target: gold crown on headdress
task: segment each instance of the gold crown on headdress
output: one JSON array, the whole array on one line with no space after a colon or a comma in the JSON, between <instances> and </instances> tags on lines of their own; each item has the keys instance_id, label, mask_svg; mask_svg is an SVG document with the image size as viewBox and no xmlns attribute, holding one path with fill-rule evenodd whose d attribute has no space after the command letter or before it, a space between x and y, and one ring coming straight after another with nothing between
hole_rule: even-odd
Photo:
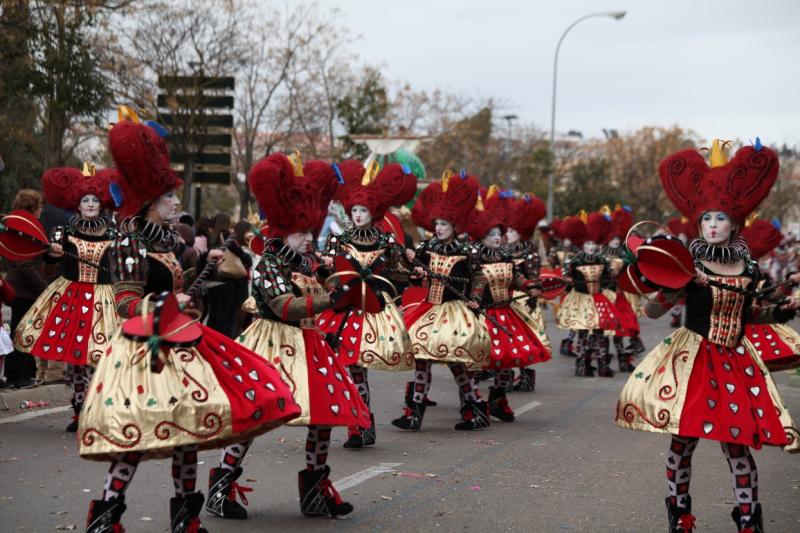
<instances>
[{"instance_id":1,"label":"gold crown on headdress","mask_svg":"<svg viewBox=\"0 0 800 533\"><path fill-rule=\"evenodd\" d=\"M713 168L723 166L728 163L728 158L726 150L728 145L732 144L732 141L727 140L713 139L710 151L710 167Z\"/></svg>"},{"instance_id":2,"label":"gold crown on headdress","mask_svg":"<svg viewBox=\"0 0 800 533\"><path fill-rule=\"evenodd\" d=\"M303 169L303 165L300 150L296 150L288 156L292 164L295 177L304 177Z\"/></svg>"},{"instance_id":3,"label":"gold crown on headdress","mask_svg":"<svg viewBox=\"0 0 800 533\"><path fill-rule=\"evenodd\" d=\"M450 169L446 169L443 173L441 178L442 190L443 193L446 193L448 188L449 182L449 180L454 174Z\"/></svg>"},{"instance_id":4,"label":"gold crown on headdress","mask_svg":"<svg viewBox=\"0 0 800 533\"><path fill-rule=\"evenodd\" d=\"M88 177L95 176L96 172L96 167L92 162L86 161L85 161L83 165L82 173L84 177Z\"/></svg>"},{"instance_id":5,"label":"gold crown on headdress","mask_svg":"<svg viewBox=\"0 0 800 533\"><path fill-rule=\"evenodd\" d=\"M361 186L367 186L371 184L374 180L380 170L380 166L377 160L373 160L368 166L365 171L362 177L361 182Z\"/></svg>"}]
</instances>

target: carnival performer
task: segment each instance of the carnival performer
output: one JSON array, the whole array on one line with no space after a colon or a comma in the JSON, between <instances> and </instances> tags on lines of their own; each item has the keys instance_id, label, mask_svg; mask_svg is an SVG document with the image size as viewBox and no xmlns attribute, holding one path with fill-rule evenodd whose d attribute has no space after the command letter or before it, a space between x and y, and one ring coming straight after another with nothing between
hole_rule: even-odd
<instances>
[{"instance_id":1,"label":"carnival performer","mask_svg":"<svg viewBox=\"0 0 800 533\"><path fill-rule=\"evenodd\" d=\"M205 498L196 489L198 449L215 448L257 436L298 416L299 409L277 370L259 356L217 332L198 324L202 336L195 346L158 351L158 335L142 342L117 332L99 360L79 422L79 454L85 459L111 462L101 499L91 501L86 530L90 533L123 531L120 520L126 508L125 494L141 460L171 458L175 496L169 500L171 533L204 532L198 516ZM139 123L137 115L125 106L109 135L109 145L119 176L114 189L115 201L119 201L120 233L111 248L116 309L122 318L138 317L149 312L151 296L172 292L182 305L192 306L192 287L184 292L184 276L176 257L180 247L178 235L166 221L173 218L180 203L175 191L182 181L169 167L169 155L164 141L152 127ZM210 261L219 260L223 251L210 251ZM150 321L155 326L155 315Z\"/></svg>"},{"instance_id":2,"label":"carnival performer","mask_svg":"<svg viewBox=\"0 0 800 533\"><path fill-rule=\"evenodd\" d=\"M467 219L477 201L479 188L478 180L462 171L457 176L448 170L443 174L442 180L429 184L418 198L412 209L412 216L415 224L434 234L433 238L420 242L408 256L415 266L415 273L425 278L428 290L424 300L406 308L404 317L411 339L416 368L413 388L407 388L404 415L392 421L393 426L406 430L420 430L424 416L425 403L432 379L431 367L434 362L447 364L453 375L464 403L461 409L462 421L456 424L455 430L472 430L489 427L490 421L488 403L480 399L475 381L469 374L468 369L480 369L488 362L490 341L484 320L474 312L480 307L477 299L469 295L470 288L480 273L480 266L468 243L457 238L455 233L465 231Z\"/></svg>"},{"instance_id":3,"label":"carnival performer","mask_svg":"<svg viewBox=\"0 0 800 533\"><path fill-rule=\"evenodd\" d=\"M554 218L550 221L549 228L553 240L553 244L549 249L547 255L548 268L550 272L554 272L562 274L565 263L578 252L577 248L567 236L563 232L563 224L564 220L559 218ZM574 348L575 334L575 330L569 330L567 334L562 340L559 347L559 354L563 356L575 356ZM560 303L552 302L554 315L557 315L560 307Z\"/></svg>"},{"instance_id":4,"label":"carnival performer","mask_svg":"<svg viewBox=\"0 0 800 533\"><path fill-rule=\"evenodd\" d=\"M621 242L627 235L632 225L633 219L630 209L617 206L612 212L609 208L612 224L612 229L603 252L611 264L611 277L607 285L606 294L610 301L614 302L620 326L614 331L613 340L620 372L631 372L634 368L633 360L634 356L645 351L643 344L640 338L640 327L638 319L638 313L641 306L640 296L623 291L617 287L615 279L624 266L624 259L625 249ZM624 347L624 337L629 338L628 347Z\"/></svg>"},{"instance_id":5,"label":"carnival performer","mask_svg":"<svg viewBox=\"0 0 800 533\"><path fill-rule=\"evenodd\" d=\"M303 165L297 153L290 159L279 152L263 159L255 165L248 177L249 186L268 222L268 233L264 251L253 272L253 293L258 318L240 335L239 341L276 365L290 387L302 414L289 424L307 426L306 467L298 473L300 509L305 516L332 517L349 514L353 509L352 505L343 501L330 480L330 468L327 464L332 426L371 427L370 414L343 363L325 340L315 323L315 316L336 303L319 279L321 264L314 252L315 235L321 228L328 210L328 205L337 188L337 176L332 166L321 161L311 161ZM236 480L242 473L241 463L252 441L245 441L224 449L219 466L210 472L208 512L226 518L247 518L246 510L235 500Z\"/></svg>"},{"instance_id":6,"label":"carnival performer","mask_svg":"<svg viewBox=\"0 0 800 533\"><path fill-rule=\"evenodd\" d=\"M540 281L541 259L536 246L531 240L537 227L546 214L545 202L531 194L523 194L521 198L513 200L507 213L506 246L515 266L527 281L539 286L533 293L538 295L521 300L517 299L525 293L518 291L514 292L511 307L519 313L527 313L531 318L535 333L548 355L548 360L552 355L551 344L546 332L546 322L539 301L541 281ZM520 374L514 385L513 390L531 392L535 389L536 371L530 366L520 367Z\"/></svg>"},{"instance_id":7,"label":"carnival performer","mask_svg":"<svg viewBox=\"0 0 800 533\"><path fill-rule=\"evenodd\" d=\"M764 363L771 371L790 370L800 366L800 336L787 324L755 324L750 323L745 324L744 335L749 340ZM751 222L747 220L741 232L742 239L747 243L752 260L757 262L783 242L784 237L779 228L769 221L765 220L756 220ZM780 288L772 291L781 296L787 297L791 295L791 288ZM770 286L772 280L764 276L760 281L759 288L763 290ZM795 274L789 281L795 280L800 281L800 275Z\"/></svg>"},{"instance_id":8,"label":"carnival performer","mask_svg":"<svg viewBox=\"0 0 800 533\"><path fill-rule=\"evenodd\" d=\"M619 325L615 306L602 291L611 278L611 268L609 262L603 254L600 245L611 230L612 223L603 213L593 212L587 216L583 214L569 217L564 220L562 230L572 243L582 247L581 251L566 261L563 270L564 275L571 284L557 315L558 328L575 330L574 350L576 357L575 376L594 376L594 368L591 363L593 358L597 361L598 375L602 377L613 377L614 373L608 365L607 348L604 331L616 331Z\"/></svg>"},{"instance_id":9,"label":"carnival performer","mask_svg":"<svg viewBox=\"0 0 800 533\"><path fill-rule=\"evenodd\" d=\"M110 249L117 234L110 218L104 211L114 206L109 189L113 168L95 172L94 166L87 162L82 170L68 167L48 169L42 176L42 188L45 202L61 209L75 211L67 226L54 226L49 237L51 243L43 262L53 268L60 262L63 271L37 299L23 318L15 333L15 348L38 358L66 363L65 373L72 390L73 421L66 427L66 432L77 432L79 415L96 365L108 345L118 326L111 275Z\"/></svg>"},{"instance_id":10,"label":"carnival performer","mask_svg":"<svg viewBox=\"0 0 800 533\"><path fill-rule=\"evenodd\" d=\"M343 306L323 311L317 319L317 324L337 348L339 361L347 367L363 401L369 408L370 402L370 390L368 382L368 370L409 371L415 369L409 337L401 314L392 298L398 295L392 280L398 278L408 280L408 273L396 272L401 263L406 260L404 251L396 242L394 234L385 232L377 227L390 207L404 204L412 199L416 191L416 177L407 169L398 164L389 164L380 169L376 161L367 169L357 160L346 160L339 165L344 184L337 190L336 199L342 203L353 224L340 235L330 234L324 259L327 267L335 270L331 278L334 291L347 289L351 296ZM359 448L376 444L376 435L373 414L371 427L363 429L354 424L348 427L348 439L344 444L344 448ZM362 279L362 272L366 271L367 279Z\"/></svg>"},{"instance_id":11,"label":"carnival performer","mask_svg":"<svg viewBox=\"0 0 800 533\"><path fill-rule=\"evenodd\" d=\"M550 352L540 339L541 329L524 306L512 306L512 290L518 290L534 299L541 295L541 285L538 279L530 279L523 273L533 271L532 257L526 257L517 268L512 256L501 244L508 217L508 211L494 186L489 188L485 203L480 196L475 208L468 218L466 229L472 241L472 254L477 257L482 275L476 278L471 290L472 297L480 302L491 344L489 361L484 368L495 372L494 386L490 387L489 400L490 415L504 422L513 422L515 417L506 397L506 392L513 382L513 369L547 361L552 357Z\"/></svg>"},{"instance_id":12,"label":"carnival performer","mask_svg":"<svg viewBox=\"0 0 800 533\"><path fill-rule=\"evenodd\" d=\"M763 445L782 446L791 453L800 450L797 432L769 372L751 341L742 336L744 323L784 322L795 316L798 300L780 305L757 305L752 292L760 276L744 241L737 235L747 215L765 199L778 176L779 161L776 152L760 145L758 138L755 146L744 146L729 163L717 139L712 144L709 166L699 152L693 149L676 152L661 161L659 172L662 186L675 207L698 226L700 237L692 241L686 259L696 270L691 272L674 253L659 254L660 265L677 264L674 280L670 273L660 282L683 288L660 290L645 309L652 319L665 314L679 297L686 297L686 323L651 351L628 379L617 404L616 423L623 428L671 434L666 463L668 494L666 501L670 532L687 532L694 528L690 490L692 456L700 438L719 441L731 471L736 504L731 515L739 531L763 532L762 509L758 500L757 469L749 448L760 449ZM657 237L646 242L657 246Z\"/></svg>"}]
</instances>

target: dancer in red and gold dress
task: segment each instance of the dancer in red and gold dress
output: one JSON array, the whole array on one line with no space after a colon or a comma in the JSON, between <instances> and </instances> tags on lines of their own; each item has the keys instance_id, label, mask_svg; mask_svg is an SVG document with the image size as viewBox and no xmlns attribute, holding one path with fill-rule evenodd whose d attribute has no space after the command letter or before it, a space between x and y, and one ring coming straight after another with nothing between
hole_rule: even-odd
<instances>
[{"instance_id":1,"label":"dancer in red and gold dress","mask_svg":"<svg viewBox=\"0 0 800 533\"><path fill-rule=\"evenodd\" d=\"M700 438L719 441L732 473L736 505L731 513L739 531L763 532L763 518L758 496L758 479L755 461L749 449L778 445L791 452L800 451L798 432L756 347L743 334L744 324L784 322L793 317L800 302L793 300L783 305L761 305L753 298L760 276L756 263L750 259L748 246L738 234L746 216L765 199L778 176L779 160L776 152L759 144L742 147L729 162L716 139L711 148L710 167L698 150L690 149L671 154L658 167L663 188L677 209L699 226L700 237L692 242L689 250L697 272L683 271L673 285L685 285L677 290L661 290L645 310L653 319L667 312L679 298L686 297L686 323L647 355L627 381L617 404L616 423L623 428L671 434L666 464L668 495L666 499L670 532L688 532L694 527L689 489L692 455ZM668 254L662 254L665 264L673 264Z\"/></svg>"}]
</instances>

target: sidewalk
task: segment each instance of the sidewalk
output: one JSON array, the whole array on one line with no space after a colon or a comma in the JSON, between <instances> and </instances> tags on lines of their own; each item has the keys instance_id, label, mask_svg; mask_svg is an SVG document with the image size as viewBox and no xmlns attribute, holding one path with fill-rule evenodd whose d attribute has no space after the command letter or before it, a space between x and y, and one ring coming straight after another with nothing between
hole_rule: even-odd
<instances>
[{"instance_id":1,"label":"sidewalk","mask_svg":"<svg viewBox=\"0 0 800 533\"><path fill-rule=\"evenodd\" d=\"M68 405L71 398L71 393L69 387L64 384L53 384L49 385L44 385L28 389L16 389L6 392L0 393L0 416L15 414L20 411L19 404L24 401L43 402L48 402L50 407L62 405Z\"/></svg>"}]
</instances>

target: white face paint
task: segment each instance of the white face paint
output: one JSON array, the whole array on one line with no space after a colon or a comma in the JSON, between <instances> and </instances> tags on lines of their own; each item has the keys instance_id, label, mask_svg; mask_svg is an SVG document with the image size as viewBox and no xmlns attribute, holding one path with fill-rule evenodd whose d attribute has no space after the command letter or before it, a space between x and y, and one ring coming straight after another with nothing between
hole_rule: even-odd
<instances>
[{"instance_id":1,"label":"white face paint","mask_svg":"<svg viewBox=\"0 0 800 533\"><path fill-rule=\"evenodd\" d=\"M506 232L506 239L508 244L513 244L521 240L520 234L514 229L510 227L509 227Z\"/></svg>"},{"instance_id":2,"label":"white face paint","mask_svg":"<svg viewBox=\"0 0 800 533\"><path fill-rule=\"evenodd\" d=\"M502 238L502 233L499 227L493 227L489 232L482 240L482 242L487 248L494 249L499 248L501 244Z\"/></svg>"},{"instance_id":3,"label":"white face paint","mask_svg":"<svg viewBox=\"0 0 800 533\"><path fill-rule=\"evenodd\" d=\"M313 235L311 231L302 231L287 235L286 241L289 246L295 253L306 254L313 252Z\"/></svg>"},{"instance_id":4,"label":"white face paint","mask_svg":"<svg viewBox=\"0 0 800 533\"><path fill-rule=\"evenodd\" d=\"M155 206L157 214L161 219L164 222L172 220L176 215L181 203L180 200L174 190L173 190L161 195L156 202Z\"/></svg>"},{"instance_id":5,"label":"white face paint","mask_svg":"<svg viewBox=\"0 0 800 533\"><path fill-rule=\"evenodd\" d=\"M354 205L351 209L351 218L356 228L365 228L370 226L372 222L372 215L367 207L360 205Z\"/></svg>"},{"instance_id":6,"label":"white face paint","mask_svg":"<svg viewBox=\"0 0 800 533\"><path fill-rule=\"evenodd\" d=\"M434 233L437 239L444 241L448 241L453 238L454 234L454 229L453 225L449 222L445 220L441 219L436 219L434 222Z\"/></svg>"},{"instance_id":7,"label":"white face paint","mask_svg":"<svg viewBox=\"0 0 800 533\"><path fill-rule=\"evenodd\" d=\"M622 238L614 236L609 242L609 247L614 248L618 248L621 244L621 239Z\"/></svg>"},{"instance_id":8,"label":"white face paint","mask_svg":"<svg viewBox=\"0 0 800 533\"><path fill-rule=\"evenodd\" d=\"M726 246L729 243L733 229L733 225L729 216L725 213L721 211L711 211L703 214L701 218L701 228L702 236L709 244Z\"/></svg>"},{"instance_id":9,"label":"white face paint","mask_svg":"<svg viewBox=\"0 0 800 533\"><path fill-rule=\"evenodd\" d=\"M100 214L100 200L94 194L87 194L81 198L80 203L78 208L81 218L85 220L92 220L97 218Z\"/></svg>"},{"instance_id":10,"label":"white face paint","mask_svg":"<svg viewBox=\"0 0 800 533\"><path fill-rule=\"evenodd\" d=\"M571 240L568 238L564 238L562 242L563 246L566 247L570 247L572 244Z\"/></svg>"},{"instance_id":11,"label":"white face paint","mask_svg":"<svg viewBox=\"0 0 800 533\"><path fill-rule=\"evenodd\" d=\"M582 249L583 249L584 253L591 255L597 253L599 247L598 246L594 241L586 241L583 245Z\"/></svg>"}]
</instances>

